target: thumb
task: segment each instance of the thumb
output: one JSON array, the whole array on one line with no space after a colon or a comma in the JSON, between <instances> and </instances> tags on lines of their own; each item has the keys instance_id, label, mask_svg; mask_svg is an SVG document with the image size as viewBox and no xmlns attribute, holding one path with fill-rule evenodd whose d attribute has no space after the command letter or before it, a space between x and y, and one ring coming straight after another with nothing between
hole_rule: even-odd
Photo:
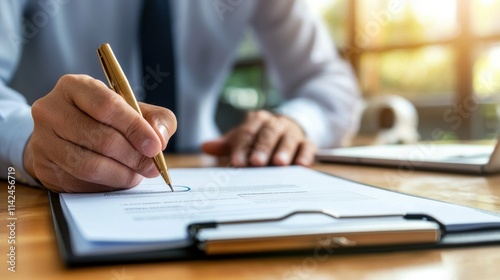
<instances>
[{"instance_id":1,"label":"thumb","mask_svg":"<svg viewBox=\"0 0 500 280\"><path fill-rule=\"evenodd\" d=\"M217 139L212 140L206 142L202 144L202 151L205 153L215 156L226 156L230 154L230 147L226 136L224 135Z\"/></svg>"},{"instance_id":2,"label":"thumb","mask_svg":"<svg viewBox=\"0 0 500 280\"><path fill-rule=\"evenodd\" d=\"M173 112L166 108L149 104L143 103L139 103L142 113L144 117L153 128L159 137L161 141L163 151L166 147L170 138L175 132L177 128L177 121L176 117Z\"/></svg>"}]
</instances>

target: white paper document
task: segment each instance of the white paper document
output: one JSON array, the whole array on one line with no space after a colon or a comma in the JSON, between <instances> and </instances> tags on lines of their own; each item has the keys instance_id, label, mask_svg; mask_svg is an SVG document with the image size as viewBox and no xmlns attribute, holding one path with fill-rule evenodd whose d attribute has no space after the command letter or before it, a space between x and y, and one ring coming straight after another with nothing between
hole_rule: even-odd
<instances>
[{"instance_id":1,"label":"white paper document","mask_svg":"<svg viewBox=\"0 0 500 280\"><path fill-rule=\"evenodd\" d=\"M174 181L175 193L171 191L161 178L146 179L138 186L128 190L104 193L82 194L60 194L63 212L68 224L73 249L77 255L141 251L151 249L164 249L185 247L190 243L186 229L189 223L270 218L279 217L298 210L321 210L328 211L342 217L356 216L403 215L411 213L428 214L446 225L446 230L451 231L478 228L487 225L500 226L500 217L470 208L406 195L372 187L342 179L301 167L240 168L172 169L170 173ZM286 226L295 228L311 228L330 225L339 222L327 216L293 218ZM252 230L252 226L247 225L241 228L246 231Z\"/></svg>"}]
</instances>

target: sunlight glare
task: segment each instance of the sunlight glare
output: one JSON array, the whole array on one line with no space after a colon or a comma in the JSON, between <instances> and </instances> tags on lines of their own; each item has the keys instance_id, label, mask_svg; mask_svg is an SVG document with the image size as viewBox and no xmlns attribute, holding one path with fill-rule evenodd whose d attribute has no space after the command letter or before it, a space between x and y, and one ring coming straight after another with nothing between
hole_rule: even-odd
<instances>
[{"instance_id":1,"label":"sunlight glare","mask_svg":"<svg viewBox=\"0 0 500 280\"><path fill-rule=\"evenodd\" d=\"M310 1L306 1L306 2L312 10L316 12L320 12L324 9L329 8L327 7L331 7L339 0L312 0Z\"/></svg>"},{"instance_id":2,"label":"sunlight glare","mask_svg":"<svg viewBox=\"0 0 500 280\"><path fill-rule=\"evenodd\" d=\"M497 0L479 0L480 3L479 4L483 6L491 6L496 3L494 2Z\"/></svg>"},{"instance_id":3,"label":"sunlight glare","mask_svg":"<svg viewBox=\"0 0 500 280\"><path fill-rule=\"evenodd\" d=\"M416 1L412 1L412 7L419 21L423 23L431 21L437 24L444 25L454 21L456 17L456 13L457 5L456 0L437 0L439 1L431 0L420 0Z\"/></svg>"}]
</instances>

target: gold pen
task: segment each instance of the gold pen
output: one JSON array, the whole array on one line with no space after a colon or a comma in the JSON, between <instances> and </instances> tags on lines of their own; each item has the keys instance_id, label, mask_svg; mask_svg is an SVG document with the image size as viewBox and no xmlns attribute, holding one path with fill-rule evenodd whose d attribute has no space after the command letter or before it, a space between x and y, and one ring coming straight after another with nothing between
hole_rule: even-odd
<instances>
[{"instance_id":1,"label":"gold pen","mask_svg":"<svg viewBox=\"0 0 500 280\"><path fill-rule=\"evenodd\" d=\"M110 86L110 88L116 92L125 99L126 102L142 116L141 111L130 85L117 60L109 44L103 44L98 48L97 53L104 72ZM161 175L169 187L173 192L173 188L165 159L162 152L161 152L154 157L154 162Z\"/></svg>"}]
</instances>

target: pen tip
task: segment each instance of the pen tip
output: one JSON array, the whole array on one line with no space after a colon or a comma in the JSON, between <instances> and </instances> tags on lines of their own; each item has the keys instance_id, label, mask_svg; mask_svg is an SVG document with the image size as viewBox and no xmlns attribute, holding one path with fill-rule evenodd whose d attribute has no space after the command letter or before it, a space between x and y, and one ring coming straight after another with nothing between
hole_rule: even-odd
<instances>
[{"instance_id":1,"label":"pen tip","mask_svg":"<svg viewBox=\"0 0 500 280\"><path fill-rule=\"evenodd\" d=\"M171 183L172 181L168 172L169 171L165 171L160 173L163 178L165 182L170 188L173 193L174 189L172 183Z\"/></svg>"}]
</instances>

